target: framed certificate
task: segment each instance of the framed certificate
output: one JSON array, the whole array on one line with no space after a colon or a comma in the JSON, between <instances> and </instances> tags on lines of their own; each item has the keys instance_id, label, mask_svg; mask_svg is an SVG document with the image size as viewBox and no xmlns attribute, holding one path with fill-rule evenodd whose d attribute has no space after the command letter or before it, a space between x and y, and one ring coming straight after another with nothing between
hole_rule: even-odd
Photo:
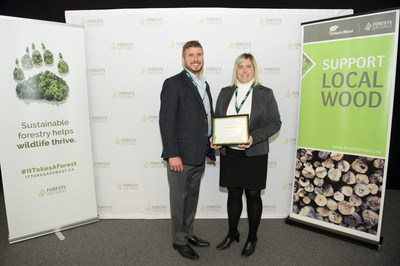
<instances>
[{"instance_id":1,"label":"framed certificate","mask_svg":"<svg viewBox=\"0 0 400 266\"><path fill-rule=\"evenodd\" d=\"M248 129L248 121L249 115L236 115L232 116L217 117L213 118L213 145L228 145L243 144L247 144L249 136Z\"/></svg>"}]
</instances>

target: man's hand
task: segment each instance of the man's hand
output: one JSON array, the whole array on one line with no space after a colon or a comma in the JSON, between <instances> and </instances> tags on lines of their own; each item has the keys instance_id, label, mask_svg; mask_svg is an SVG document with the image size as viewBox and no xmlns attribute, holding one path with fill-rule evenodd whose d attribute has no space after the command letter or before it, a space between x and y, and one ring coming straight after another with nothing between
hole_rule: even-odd
<instances>
[{"instance_id":1,"label":"man's hand","mask_svg":"<svg viewBox=\"0 0 400 266\"><path fill-rule=\"evenodd\" d=\"M174 172L183 172L183 166L182 161L180 157L170 157L172 158L168 158L169 163L170 167L170 170Z\"/></svg>"},{"instance_id":2,"label":"man's hand","mask_svg":"<svg viewBox=\"0 0 400 266\"><path fill-rule=\"evenodd\" d=\"M212 159L207 156L206 157L206 163L211 164L215 163L214 162Z\"/></svg>"},{"instance_id":3,"label":"man's hand","mask_svg":"<svg viewBox=\"0 0 400 266\"><path fill-rule=\"evenodd\" d=\"M213 145L213 139L211 136L209 139L210 143L210 147L215 150L218 150L222 148L222 146L218 145Z\"/></svg>"}]
</instances>

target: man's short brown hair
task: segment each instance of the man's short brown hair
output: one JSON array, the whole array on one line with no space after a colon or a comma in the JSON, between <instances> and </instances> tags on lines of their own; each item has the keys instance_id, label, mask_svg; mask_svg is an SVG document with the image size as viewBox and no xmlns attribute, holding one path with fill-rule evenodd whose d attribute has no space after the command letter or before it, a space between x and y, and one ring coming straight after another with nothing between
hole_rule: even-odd
<instances>
[{"instance_id":1,"label":"man's short brown hair","mask_svg":"<svg viewBox=\"0 0 400 266\"><path fill-rule=\"evenodd\" d=\"M189 41L184 44L182 50L182 56L186 55L185 54L185 52L188 48L195 47L199 47L203 49L202 46L199 41L195 40L191 40L193 41Z\"/></svg>"}]
</instances>

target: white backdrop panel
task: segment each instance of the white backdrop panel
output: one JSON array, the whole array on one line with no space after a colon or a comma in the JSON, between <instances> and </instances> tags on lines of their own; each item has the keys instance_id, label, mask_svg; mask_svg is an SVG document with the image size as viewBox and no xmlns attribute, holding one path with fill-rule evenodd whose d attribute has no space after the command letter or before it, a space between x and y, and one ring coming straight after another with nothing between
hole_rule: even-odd
<instances>
[{"instance_id":1,"label":"white backdrop panel","mask_svg":"<svg viewBox=\"0 0 400 266\"><path fill-rule=\"evenodd\" d=\"M301 22L351 14L353 10L315 10L196 8L180 9L146 9L66 11L66 22L85 26L87 73L89 93L94 163L98 206L100 218L169 218L168 185L165 166L160 158L162 147L158 124L161 85L165 79L181 71L181 57L182 45L189 40L198 40L202 43L205 54L204 74L211 87L214 106L220 89L230 83L234 61L239 54L250 51L257 59L262 84L273 89L279 106L283 123L281 130L271 141L267 187L263 192L263 218L281 218L289 215L294 160L295 156L300 65ZM219 157L216 164L207 166L201 187L197 218L225 218L227 192L219 186ZM244 209L242 216L247 216Z\"/></svg>"}]
</instances>

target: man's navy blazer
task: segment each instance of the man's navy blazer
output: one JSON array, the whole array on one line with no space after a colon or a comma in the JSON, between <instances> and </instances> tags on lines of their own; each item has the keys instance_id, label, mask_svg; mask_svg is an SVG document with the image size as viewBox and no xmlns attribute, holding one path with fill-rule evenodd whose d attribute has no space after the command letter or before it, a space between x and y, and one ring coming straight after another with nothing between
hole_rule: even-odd
<instances>
[{"instance_id":1,"label":"man's navy blazer","mask_svg":"<svg viewBox=\"0 0 400 266\"><path fill-rule=\"evenodd\" d=\"M183 71L182 72L165 80L161 92L161 103L159 117L159 122L163 146L162 158L167 159L173 157L180 157L183 164L190 165L201 165L205 160L206 151L209 140L208 131L208 123L206 111L199 93L196 87ZM210 101L211 117L213 114L212 99L208 83L206 83L206 91Z\"/></svg>"}]
</instances>

